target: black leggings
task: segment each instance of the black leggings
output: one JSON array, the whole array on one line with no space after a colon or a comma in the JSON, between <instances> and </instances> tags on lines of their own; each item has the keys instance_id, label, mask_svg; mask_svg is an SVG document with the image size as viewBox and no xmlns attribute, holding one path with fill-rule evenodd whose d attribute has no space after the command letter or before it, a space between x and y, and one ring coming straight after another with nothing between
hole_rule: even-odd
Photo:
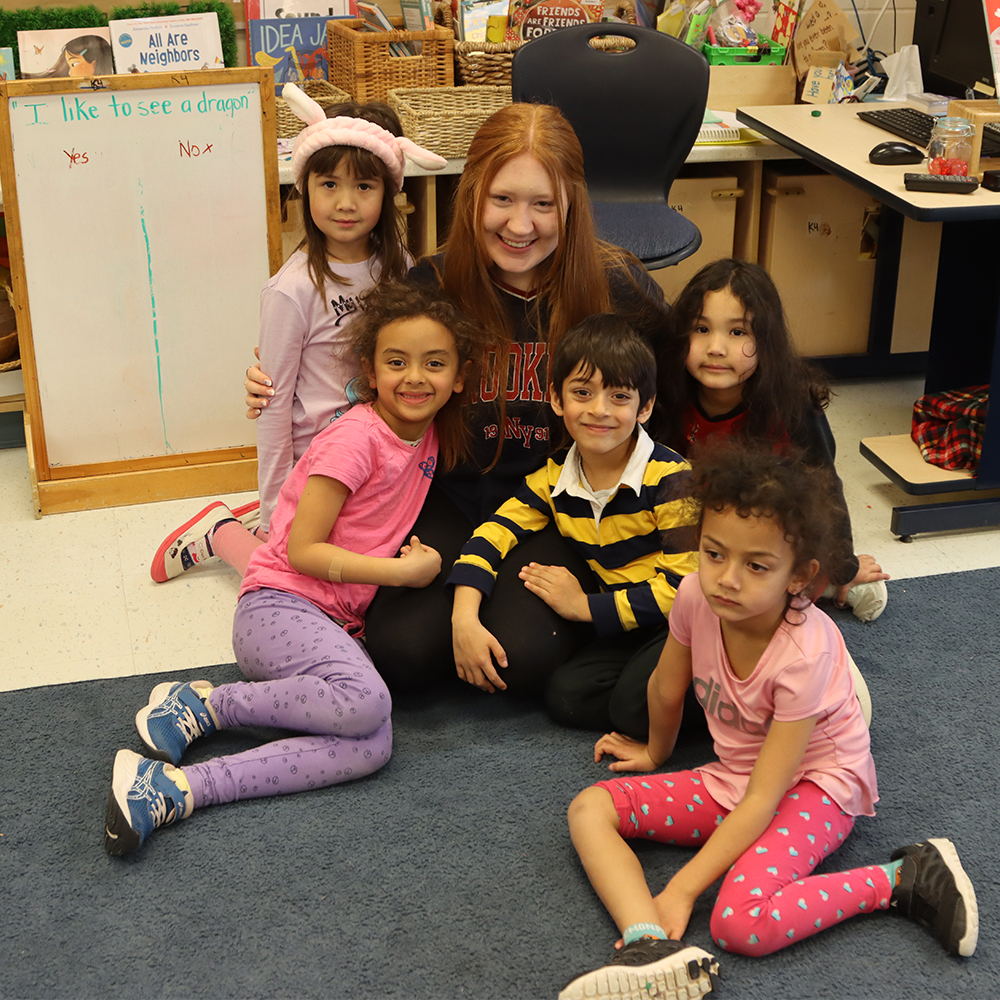
<instances>
[{"instance_id":1,"label":"black leggings","mask_svg":"<svg viewBox=\"0 0 1000 1000\"><path fill-rule=\"evenodd\" d=\"M587 644L551 674L545 694L546 709L552 718L565 726L603 732L616 731L642 741L647 741L649 730L647 686L668 637L668 627L657 629L643 629L608 638L598 638ZM688 687L681 729L686 735L706 731L704 713L694 697L693 687Z\"/></svg>"},{"instance_id":2,"label":"black leggings","mask_svg":"<svg viewBox=\"0 0 1000 1000\"><path fill-rule=\"evenodd\" d=\"M451 631L452 588L443 586L454 563L475 528L440 490L432 486L419 516L409 535L416 534L423 543L434 547L442 556L442 573L425 589L381 587L366 614L367 648L379 672L393 693L423 691L456 678ZM544 690L551 672L568 660L594 633L591 625L566 621L524 586L517 573L529 562L565 566L578 578L585 592L597 592L598 582L584 561L551 524L545 529L519 546L502 563L492 595L481 604L480 620L502 645L508 657L508 668L497 668L512 695L538 695Z\"/></svg>"}]
</instances>

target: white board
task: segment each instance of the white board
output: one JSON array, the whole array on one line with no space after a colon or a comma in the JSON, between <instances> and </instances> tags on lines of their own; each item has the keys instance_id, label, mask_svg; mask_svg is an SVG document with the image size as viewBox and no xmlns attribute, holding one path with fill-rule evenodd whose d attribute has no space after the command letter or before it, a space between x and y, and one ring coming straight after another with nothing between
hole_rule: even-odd
<instances>
[{"instance_id":1,"label":"white board","mask_svg":"<svg viewBox=\"0 0 1000 1000\"><path fill-rule=\"evenodd\" d=\"M40 404L49 467L88 465L252 446L255 435L240 406L240 379L257 340L259 292L270 274L260 85L254 82L223 82L224 71L214 72L217 82L187 86L168 85L185 77L143 76L143 86L120 90L91 89L66 81L65 92L11 95L8 106L18 216Z\"/></svg>"}]
</instances>

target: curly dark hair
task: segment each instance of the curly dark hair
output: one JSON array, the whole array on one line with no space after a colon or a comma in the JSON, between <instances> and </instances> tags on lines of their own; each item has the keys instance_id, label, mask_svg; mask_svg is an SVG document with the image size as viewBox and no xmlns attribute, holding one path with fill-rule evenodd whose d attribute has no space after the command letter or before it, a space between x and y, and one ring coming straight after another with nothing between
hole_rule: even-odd
<instances>
[{"instance_id":1,"label":"curly dark hair","mask_svg":"<svg viewBox=\"0 0 1000 1000\"><path fill-rule=\"evenodd\" d=\"M438 432L440 464L443 471L448 471L469 453L470 434L463 412L479 382L481 363L485 351L486 339L481 326L472 322L444 293L427 287L406 283L381 282L361 297L361 309L349 325L349 336L345 349L357 355L366 371L370 371L374 366L379 334L384 327L396 321L421 317L430 318L449 330L454 338L460 369L465 375L465 383L462 391L453 395L436 415L434 422ZM369 387L366 379L358 380L360 399L373 402L377 393Z\"/></svg>"},{"instance_id":2,"label":"curly dark hair","mask_svg":"<svg viewBox=\"0 0 1000 1000\"><path fill-rule=\"evenodd\" d=\"M827 467L807 465L801 450L793 449L776 452L771 445L750 442L738 437L711 441L696 449L692 457L691 502L698 506L698 530L700 535L705 510L720 511L731 508L741 517L774 518L793 548L796 570L816 559L821 568L817 579L828 576L830 567L837 565L838 525L845 512L834 500L832 474ZM808 587L800 596L808 603L812 597ZM790 594L786 608L793 606Z\"/></svg>"},{"instance_id":3,"label":"curly dark hair","mask_svg":"<svg viewBox=\"0 0 1000 1000\"><path fill-rule=\"evenodd\" d=\"M743 399L748 411L741 432L747 438L773 439L776 428L783 428L794 442L808 420L810 410L826 408L829 400L829 388L824 374L799 356L791 338L778 290L769 274L758 265L726 257L703 266L681 291L670 313L667 336L659 360L659 402L666 412L665 442L675 449L682 444L682 416L688 404L697 400L698 383L685 369L692 328L701 314L706 293L726 289L743 305L753 334L757 359L756 368L743 384Z\"/></svg>"}]
</instances>

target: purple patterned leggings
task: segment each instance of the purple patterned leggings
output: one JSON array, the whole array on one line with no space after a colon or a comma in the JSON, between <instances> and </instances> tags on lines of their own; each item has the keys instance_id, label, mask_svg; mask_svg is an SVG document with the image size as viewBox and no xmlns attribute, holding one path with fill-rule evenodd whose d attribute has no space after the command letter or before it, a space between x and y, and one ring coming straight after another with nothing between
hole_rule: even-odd
<instances>
[{"instance_id":1,"label":"purple patterned leggings","mask_svg":"<svg viewBox=\"0 0 1000 1000\"><path fill-rule=\"evenodd\" d=\"M772 823L724 876L711 919L711 933L722 949L753 957L772 953L859 914L889 907L891 889L886 872L877 865L819 876L809 874L829 854L837 849L853 828L854 818L845 814L815 783L805 780L793 787L781 800ZM729 812L709 795L697 771L682 771L609 780L597 783L611 794L618 812L621 835L627 839L646 839L699 848Z\"/></svg>"},{"instance_id":2,"label":"purple patterned leggings","mask_svg":"<svg viewBox=\"0 0 1000 1000\"><path fill-rule=\"evenodd\" d=\"M284 738L239 754L219 758L182 768L192 788L195 808L243 799L293 793L352 780L373 773L387 762L391 753L391 698L363 646L311 602L295 595L267 588L245 594L237 605L233 628L233 646L237 661L248 681L217 686L207 699L219 721L220 729L246 725L291 729L308 735Z\"/></svg>"}]
</instances>

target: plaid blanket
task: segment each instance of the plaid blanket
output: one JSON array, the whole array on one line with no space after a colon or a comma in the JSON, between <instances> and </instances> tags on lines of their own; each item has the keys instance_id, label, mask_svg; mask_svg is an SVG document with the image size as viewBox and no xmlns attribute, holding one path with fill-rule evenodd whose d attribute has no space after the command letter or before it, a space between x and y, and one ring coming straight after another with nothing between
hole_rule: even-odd
<instances>
[{"instance_id":1,"label":"plaid blanket","mask_svg":"<svg viewBox=\"0 0 1000 1000\"><path fill-rule=\"evenodd\" d=\"M915 402L910 436L918 445L925 460L934 465L951 470L975 470L979 463L988 405L988 384L958 390L924 395Z\"/></svg>"}]
</instances>

